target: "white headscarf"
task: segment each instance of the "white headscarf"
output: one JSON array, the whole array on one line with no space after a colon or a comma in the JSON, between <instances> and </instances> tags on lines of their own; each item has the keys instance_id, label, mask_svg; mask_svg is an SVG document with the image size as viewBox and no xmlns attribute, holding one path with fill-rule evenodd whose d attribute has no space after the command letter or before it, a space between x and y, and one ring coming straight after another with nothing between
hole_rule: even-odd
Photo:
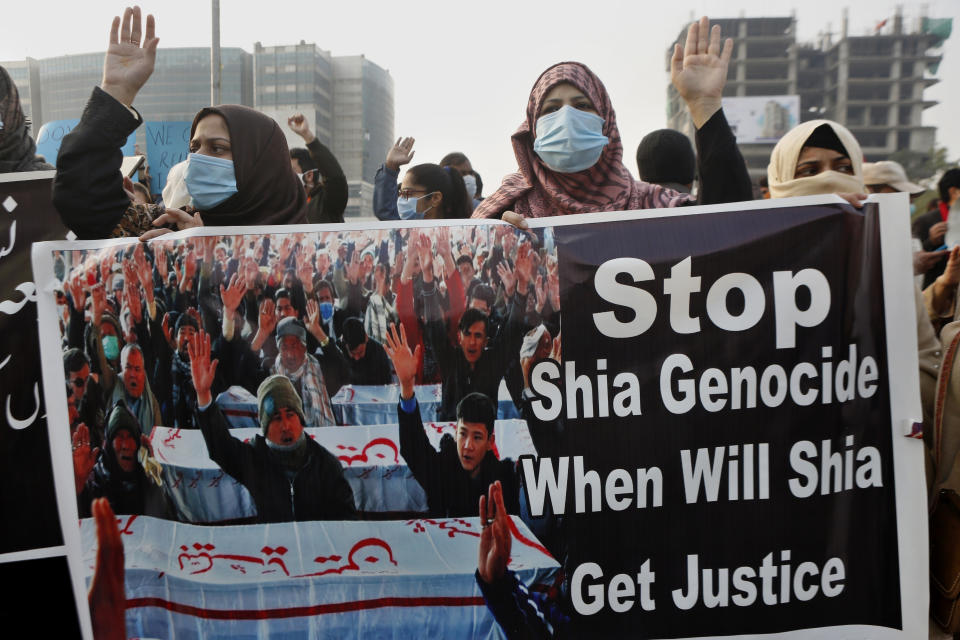
<instances>
[{"instance_id":1,"label":"white headscarf","mask_svg":"<svg viewBox=\"0 0 960 640\"><path fill-rule=\"evenodd\" d=\"M862 170L862 151L857 141L850 131L843 126L833 121L820 119L802 123L791 130L781 138L773 150L767 172L771 198L777 198L835 193L865 193ZM852 163L854 173L851 175L829 170L810 177L794 178L799 157L806 141L816 129L823 125L829 126L843 145Z\"/></svg>"}]
</instances>

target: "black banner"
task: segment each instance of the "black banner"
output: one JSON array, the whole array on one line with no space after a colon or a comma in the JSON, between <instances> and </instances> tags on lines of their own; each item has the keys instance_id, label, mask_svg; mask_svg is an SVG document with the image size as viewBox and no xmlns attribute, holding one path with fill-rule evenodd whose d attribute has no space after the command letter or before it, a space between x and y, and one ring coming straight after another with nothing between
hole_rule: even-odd
<instances>
[{"instance_id":1,"label":"black banner","mask_svg":"<svg viewBox=\"0 0 960 640\"><path fill-rule=\"evenodd\" d=\"M558 378L541 377L540 393L562 392L568 474L565 528L570 554L565 563L578 621L644 637L677 637L739 633L764 633L843 624L865 624L900 628L901 618L879 226L874 205L860 212L841 205L665 218L556 228L562 292L564 362ZM587 495L579 506L570 497L579 485ZM615 609L610 592L616 587L623 595Z\"/></svg>"}]
</instances>

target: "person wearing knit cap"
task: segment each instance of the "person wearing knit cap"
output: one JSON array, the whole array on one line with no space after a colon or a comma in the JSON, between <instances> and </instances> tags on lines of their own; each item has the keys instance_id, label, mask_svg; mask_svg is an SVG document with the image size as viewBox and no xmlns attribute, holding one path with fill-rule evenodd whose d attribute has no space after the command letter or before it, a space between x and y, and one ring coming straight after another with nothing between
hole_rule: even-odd
<instances>
[{"instance_id":1,"label":"person wearing knit cap","mask_svg":"<svg viewBox=\"0 0 960 640\"><path fill-rule=\"evenodd\" d=\"M670 129L659 129L648 134L642 139L637 149L636 158L640 180L645 182L659 185L672 190L687 194L691 193L696 167L696 159L690 139L678 131Z\"/></svg>"},{"instance_id":2,"label":"person wearing knit cap","mask_svg":"<svg viewBox=\"0 0 960 640\"><path fill-rule=\"evenodd\" d=\"M294 521L355 519L357 515L352 490L344 475L339 460L305 433L306 415L300 397L290 379L283 375L272 375L265 379L257 390L258 412L261 433L248 443L231 436L225 417L214 403L210 388L219 362L210 360L210 338L202 330L189 341L190 362L198 400L197 418L211 459L248 489L257 509L257 520L262 523Z\"/></svg>"},{"instance_id":3,"label":"person wearing knit cap","mask_svg":"<svg viewBox=\"0 0 960 640\"><path fill-rule=\"evenodd\" d=\"M312 427L331 426L336 424L328 391L319 361L311 354L307 353L307 331L302 322L294 317L288 317L279 322L276 329L276 342L279 354L271 370L271 374L280 374L288 377L303 400L303 413L306 419L305 424Z\"/></svg>"},{"instance_id":4,"label":"person wearing knit cap","mask_svg":"<svg viewBox=\"0 0 960 640\"><path fill-rule=\"evenodd\" d=\"M79 426L73 436L74 471L78 503L78 514L82 518L91 516L90 505L95 498L106 497L117 515L145 515L171 519L173 511L157 479L147 474L140 462L140 450L145 439L138 420L123 400L119 400L113 407L107 419L102 449L91 447L88 431L84 425Z\"/></svg>"}]
</instances>

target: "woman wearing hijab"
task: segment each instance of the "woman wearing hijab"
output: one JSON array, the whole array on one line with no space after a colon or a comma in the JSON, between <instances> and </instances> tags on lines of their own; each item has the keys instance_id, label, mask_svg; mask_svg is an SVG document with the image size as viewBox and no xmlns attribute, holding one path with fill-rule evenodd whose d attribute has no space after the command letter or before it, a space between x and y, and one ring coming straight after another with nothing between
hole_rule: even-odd
<instances>
[{"instance_id":1,"label":"woman wearing hijab","mask_svg":"<svg viewBox=\"0 0 960 640\"><path fill-rule=\"evenodd\" d=\"M768 168L768 182L771 198L776 198L823 194L839 194L853 204L859 205L859 201L867 197L862 174L862 151L854 136L844 126L829 120L813 120L796 126L781 138L773 150Z\"/></svg>"},{"instance_id":2,"label":"woman wearing hijab","mask_svg":"<svg viewBox=\"0 0 960 640\"><path fill-rule=\"evenodd\" d=\"M0 173L50 170L54 168L40 156L36 156L36 146L29 134L28 123L23 113L16 85L5 69L0 66Z\"/></svg>"},{"instance_id":3,"label":"woman wearing hijab","mask_svg":"<svg viewBox=\"0 0 960 640\"><path fill-rule=\"evenodd\" d=\"M612 105L603 83L587 66L574 62L562 62L547 69L537 80L528 99L525 120L511 138L519 171L506 177L501 187L483 201L473 213L473 218L501 218L523 228L524 218L582 213L670 207L696 203L690 196L660 186L634 180L622 161L623 149ZM705 17L689 26L684 49L676 43L671 64L672 82L686 102L695 126L700 178L699 202L705 204L749 200L753 195L747 170L721 108L721 97L734 42L728 38L721 49L720 26L711 27Z\"/></svg>"},{"instance_id":4,"label":"woman wearing hijab","mask_svg":"<svg viewBox=\"0 0 960 640\"><path fill-rule=\"evenodd\" d=\"M64 138L57 161L57 175L54 182L53 200L64 222L80 239L140 235L147 239L168 231L163 226L182 228L204 224L215 226L306 223L306 198L302 187L290 168L289 153L282 130L272 119L250 108L237 105L224 105L202 109L195 117L191 129L190 153L182 176L190 197L191 213L156 205L134 205L119 172L122 159L121 145L143 120L131 106L138 92L152 74L158 43L153 16L147 16L146 30L142 35L140 7L134 7L113 20L101 86L95 88L78 125Z\"/></svg>"}]
</instances>

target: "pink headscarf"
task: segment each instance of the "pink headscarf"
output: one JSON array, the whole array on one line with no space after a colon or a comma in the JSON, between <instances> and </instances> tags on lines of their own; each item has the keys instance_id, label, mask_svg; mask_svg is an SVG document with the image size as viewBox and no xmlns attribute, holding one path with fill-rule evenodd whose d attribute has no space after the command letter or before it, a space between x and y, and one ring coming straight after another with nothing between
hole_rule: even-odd
<instances>
[{"instance_id":1,"label":"pink headscarf","mask_svg":"<svg viewBox=\"0 0 960 640\"><path fill-rule=\"evenodd\" d=\"M501 186L475 209L472 218L499 218L504 211L510 210L528 217L541 217L580 213L656 208L677 206L691 200L690 196L658 186L634 180L622 162L623 147L608 93L599 78L583 64L575 62L561 62L542 72L531 91L526 111L526 119L512 136L512 143L520 172L506 176ZM566 82L576 87L588 97L604 121L602 132L609 140L597 163L586 170L574 173L558 173L546 166L533 149L535 124L544 99L554 86Z\"/></svg>"}]
</instances>

